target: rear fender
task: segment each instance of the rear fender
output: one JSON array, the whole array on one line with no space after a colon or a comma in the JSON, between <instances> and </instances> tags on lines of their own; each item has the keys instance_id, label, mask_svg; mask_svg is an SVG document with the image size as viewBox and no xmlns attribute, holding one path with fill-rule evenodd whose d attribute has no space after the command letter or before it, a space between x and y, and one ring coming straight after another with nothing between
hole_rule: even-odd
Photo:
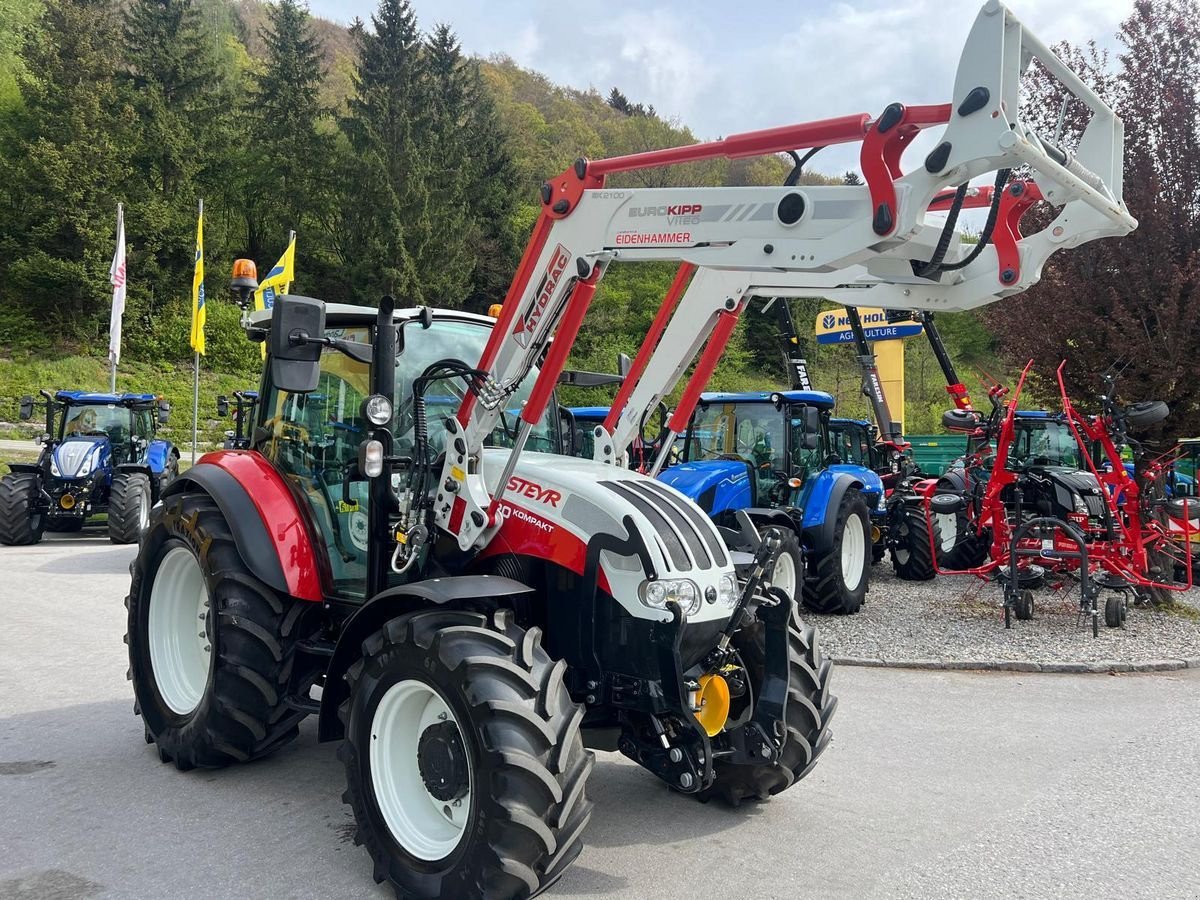
<instances>
[{"instance_id":1,"label":"rear fender","mask_svg":"<svg viewBox=\"0 0 1200 900\"><path fill-rule=\"evenodd\" d=\"M18 473L39 475L43 475L43 468L41 464L35 463L7 463L9 470L14 474Z\"/></svg>"},{"instance_id":2,"label":"rear fender","mask_svg":"<svg viewBox=\"0 0 1200 900\"><path fill-rule=\"evenodd\" d=\"M255 576L276 591L301 599L316 602L324 600L317 557L306 520L282 476L256 451L233 450L210 453L172 482L162 493L163 500L197 487L213 498L228 524L242 560Z\"/></svg>"},{"instance_id":3,"label":"rear fender","mask_svg":"<svg viewBox=\"0 0 1200 900\"><path fill-rule=\"evenodd\" d=\"M795 524L791 517L784 511L780 509L771 508L751 507L743 510L760 531L765 527L777 527L787 529L791 531L795 531Z\"/></svg>"},{"instance_id":4,"label":"rear fender","mask_svg":"<svg viewBox=\"0 0 1200 900\"><path fill-rule=\"evenodd\" d=\"M344 736L344 725L337 715L338 709L348 696L348 688L343 675L363 655L362 642L393 618L416 610L453 603L461 607L465 602L512 597L531 593L534 589L524 584L504 577L485 575L468 575L431 579L385 590L354 612L343 625L326 671L318 720L318 741L338 740Z\"/></svg>"},{"instance_id":5,"label":"rear fender","mask_svg":"<svg viewBox=\"0 0 1200 900\"><path fill-rule=\"evenodd\" d=\"M861 491L864 485L862 480L846 472L838 472L831 469L818 473L812 480L804 497L804 524L803 533L808 549L819 554L827 553L834 545L837 512L847 491L853 488Z\"/></svg>"}]
</instances>

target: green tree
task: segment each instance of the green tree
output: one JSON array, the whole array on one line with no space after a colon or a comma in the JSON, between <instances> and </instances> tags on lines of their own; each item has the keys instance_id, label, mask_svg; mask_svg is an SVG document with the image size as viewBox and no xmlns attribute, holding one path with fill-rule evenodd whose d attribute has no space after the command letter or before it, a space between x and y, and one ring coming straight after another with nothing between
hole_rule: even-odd
<instances>
[{"instance_id":1,"label":"green tree","mask_svg":"<svg viewBox=\"0 0 1200 900\"><path fill-rule=\"evenodd\" d=\"M406 0L382 0L368 31L360 22L352 30L360 53L355 79L356 95L349 101L349 114L342 123L349 151L342 163L342 183L354 187L340 198L337 245L359 298L373 300L383 291L419 303L425 295L411 248L421 249L428 233L429 200L425 175L429 164L420 139L425 122L425 95L421 41L415 16Z\"/></svg>"},{"instance_id":2,"label":"green tree","mask_svg":"<svg viewBox=\"0 0 1200 900\"><path fill-rule=\"evenodd\" d=\"M321 51L308 11L301 0L282 0L268 7L266 25L258 31L266 63L254 74L248 117L251 133L246 161L249 188L243 201L247 230L247 250L253 258L264 258L266 241L280 237L293 227L308 236L304 224L324 219L330 189L329 170L332 153L332 135L325 126L332 113L321 104L320 93L323 71Z\"/></svg>"},{"instance_id":3,"label":"green tree","mask_svg":"<svg viewBox=\"0 0 1200 900\"><path fill-rule=\"evenodd\" d=\"M118 191L128 174L122 143L130 122L121 109L113 82L119 62L119 21L114 3L103 0L50 0L22 52L24 71L19 82L24 110L16 115L0 147L0 179L21 189L0 192L0 296L9 298L0 314L0 340L10 343L16 331L38 344L49 334L65 330L76 337L95 336L100 320L107 321L107 271L113 248Z\"/></svg>"}]
</instances>

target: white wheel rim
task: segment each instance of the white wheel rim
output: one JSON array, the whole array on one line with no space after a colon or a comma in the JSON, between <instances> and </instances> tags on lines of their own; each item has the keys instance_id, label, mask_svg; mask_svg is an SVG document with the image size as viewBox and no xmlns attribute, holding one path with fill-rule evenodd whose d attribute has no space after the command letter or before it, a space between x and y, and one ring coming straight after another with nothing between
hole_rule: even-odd
<instances>
[{"instance_id":1,"label":"white wheel rim","mask_svg":"<svg viewBox=\"0 0 1200 900\"><path fill-rule=\"evenodd\" d=\"M190 549L176 546L169 550L160 563L151 589L148 620L149 649L155 683L164 702L177 715L187 715L194 711L203 697L209 676L211 649L207 626L210 604L208 591L198 561Z\"/></svg>"},{"instance_id":2,"label":"white wheel rim","mask_svg":"<svg viewBox=\"0 0 1200 900\"><path fill-rule=\"evenodd\" d=\"M147 495L142 491L139 498L139 532L146 532L149 522L149 504Z\"/></svg>"},{"instance_id":3,"label":"white wheel rim","mask_svg":"<svg viewBox=\"0 0 1200 900\"><path fill-rule=\"evenodd\" d=\"M957 516L949 514L937 514L934 518L939 530L940 540L940 548L943 554L953 550L957 542Z\"/></svg>"},{"instance_id":4,"label":"white wheel rim","mask_svg":"<svg viewBox=\"0 0 1200 900\"><path fill-rule=\"evenodd\" d=\"M862 578L865 561L866 538L864 525L858 516L852 516L847 522L843 534L841 546L841 563L843 582L847 590L852 591L857 588Z\"/></svg>"},{"instance_id":5,"label":"white wheel rim","mask_svg":"<svg viewBox=\"0 0 1200 900\"><path fill-rule=\"evenodd\" d=\"M790 597L795 599L798 580L794 559L790 553L784 552L778 556L771 574L771 582L773 586L781 589Z\"/></svg>"},{"instance_id":6,"label":"white wheel rim","mask_svg":"<svg viewBox=\"0 0 1200 900\"><path fill-rule=\"evenodd\" d=\"M427 788L421 775L418 760L419 741L427 728L448 721L457 726L466 752L466 734L444 698L431 686L418 680L403 680L391 686L380 700L371 722L370 769L375 801L392 836L406 852L423 861L437 861L449 855L461 842L471 814L473 771L467 750L468 788L464 797L449 802L437 799Z\"/></svg>"}]
</instances>

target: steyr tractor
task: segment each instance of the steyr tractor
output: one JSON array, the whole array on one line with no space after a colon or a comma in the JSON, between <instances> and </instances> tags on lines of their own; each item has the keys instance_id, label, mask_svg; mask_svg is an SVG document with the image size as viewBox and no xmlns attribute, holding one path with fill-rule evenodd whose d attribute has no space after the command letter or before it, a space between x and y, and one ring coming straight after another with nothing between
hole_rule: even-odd
<instances>
[{"instance_id":1,"label":"steyr tractor","mask_svg":"<svg viewBox=\"0 0 1200 900\"><path fill-rule=\"evenodd\" d=\"M661 473L658 479L690 497L719 525L735 531L740 510L759 525L780 528L785 536L781 554L770 576L772 584L819 612L855 613L861 606L868 590L871 550L870 511L884 504L884 487L878 475L867 467L833 461L828 425L834 397L818 390L703 395L689 425L677 463Z\"/></svg>"},{"instance_id":2,"label":"steyr tractor","mask_svg":"<svg viewBox=\"0 0 1200 900\"><path fill-rule=\"evenodd\" d=\"M594 760L585 746L619 750L682 794L735 802L775 795L802 780L828 746L835 703L815 630L797 617L792 596L765 583L781 548L779 532L743 521L736 554L701 508L670 486L616 464L622 450L695 359L654 466L661 469L675 436L683 432L750 296L767 296L773 276L788 275L807 296L856 297L883 307L968 309L1028 287L1052 251L1136 227L1120 200L1121 122L1002 6L988 0L967 39L951 103L929 107L892 105L877 120L861 114L604 160L581 160L543 186L541 212L497 320L450 310L339 307L287 294L248 318L248 333L268 347L251 446L208 454L163 491L132 567L127 638L136 709L161 759L183 769L220 766L265 756L293 739L304 716L316 715L318 739L339 742L356 837L374 862L374 876L408 898L529 898L553 884L579 854L592 807L585 788ZM564 456L554 390L609 264L673 259L684 273L729 267L749 274L733 295L662 305L614 401L590 460ZM1002 279L995 254L984 253L962 269L914 281L911 262L962 254L962 235L926 219L928 204L944 188L1020 163L1053 186L1054 232L1020 238L1020 267ZM607 175L713 158L740 158L850 141L861 145L866 185L606 188ZM1077 156L1053 152L1021 122L1019 79L1032 55L1094 111ZM907 175L899 171L900 150L921 127L943 126L941 147Z\"/></svg>"},{"instance_id":3,"label":"steyr tractor","mask_svg":"<svg viewBox=\"0 0 1200 900\"><path fill-rule=\"evenodd\" d=\"M136 543L147 525L151 508L179 471L179 453L172 443L156 437L157 426L167 421L170 405L154 394L114 394L77 391L42 392L39 401L28 395L19 400L19 418L29 420L38 406L45 408L45 432L37 438L41 449L37 463L10 465L11 473L0 479L0 543L11 545L37 544L46 532L73 532L81 530L91 517L106 513L108 536L113 543Z\"/></svg>"}]
</instances>

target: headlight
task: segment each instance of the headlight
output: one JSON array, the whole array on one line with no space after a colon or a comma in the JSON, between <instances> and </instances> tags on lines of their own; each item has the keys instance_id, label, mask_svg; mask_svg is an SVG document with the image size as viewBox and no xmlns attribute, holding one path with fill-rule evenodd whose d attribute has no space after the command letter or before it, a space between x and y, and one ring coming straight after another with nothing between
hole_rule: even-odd
<instances>
[{"instance_id":1,"label":"headlight","mask_svg":"<svg viewBox=\"0 0 1200 900\"><path fill-rule=\"evenodd\" d=\"M52 457L50 464L50 471L53 477L61 477L61 473L57 465L56 461Z\"/></svg>"},{"instance_id":2,"label":"headlight","mask_svg":"<svg viewBox=\"0 0 1200 900\"><path fill-rule=\"evenodd\" d=\"M643 603L650 607L664 609L671 603L679 605L685 615L692 615L699 610L701 602L701 594L694 583L687 579L671 579L669 580L650 580L643 582L640 588L640 596Z\"/></svg>"},{"instance_id":3,"label":"headlight","mask_svg":"<svg viewBox=\"0 0 1200 900\"><path fill-rule=\"evenodd\" d=\"M373 394L366 399L363 404L364 417L375 426L382 426L388 423L392 416L392 404L388 398L379 394Z\"/></svg>"},{"instance_id":4,"label":"headlight","mask_svg":"<svg viewBox=\"0 0 1200 900\"><path fill-rule=\"evenodd\" d=\"M1078 513L1087 514L1089 510L1081 495L1077 494L1072 494L1074 512Z\"/></svg>"},{"instance_id":5,"label":"headlight","mask_svg":"<svg viewBox=\"0 0 1200 900\"><path fill-rule=\"evenodd\" d=\"M886 494L881 492L877 504L876 509L881 512L886 511L887 507L887 499Z\"/></svg>"},{"instance_id":6,"label":"headlight","mask_svg":"<svg viewBox=\"0 0 1200 900\"><path fill-rule=\"evenodd\" d=\"M718 602L730 609L736 606L739 596L739 592L736 578L732 575L723 575L720 580L718 592Z\"/></svg>"}]
</instances>

